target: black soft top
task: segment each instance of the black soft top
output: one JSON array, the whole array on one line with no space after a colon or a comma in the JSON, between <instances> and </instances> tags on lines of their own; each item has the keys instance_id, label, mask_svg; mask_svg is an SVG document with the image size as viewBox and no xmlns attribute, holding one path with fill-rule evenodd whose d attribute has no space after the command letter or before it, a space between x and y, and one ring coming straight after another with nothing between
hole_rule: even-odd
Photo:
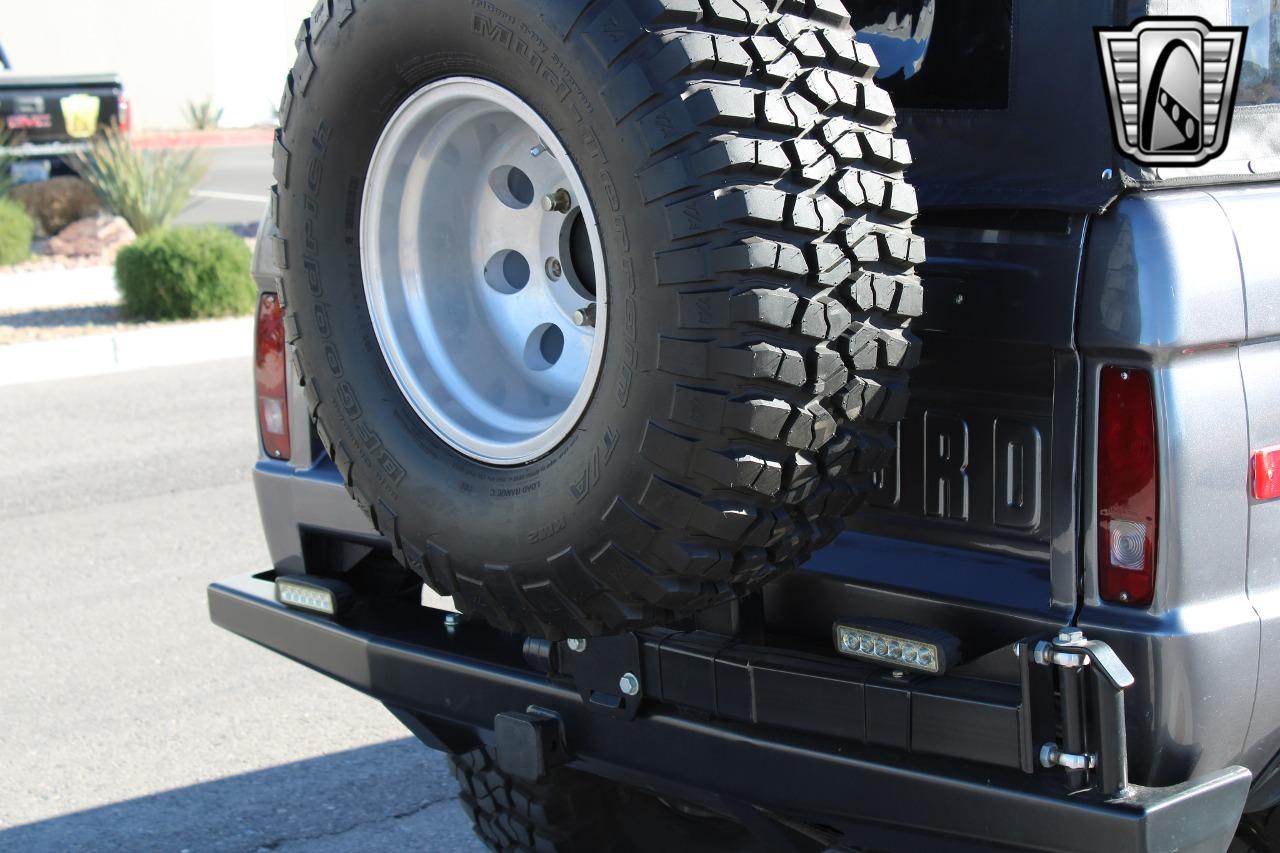
<instances>
[{"instance_id":1,"label":"black soft top","mask_svg":"<svg viewBox=\"0 0 1280 853\"><path fill-rule=\"evenodd\" d=\"M926 207L1035 208L1085 212L1102 210L1124 189L1280 179L1280 0L880 0L854 21L882 59L881 82L896 94L901 134L910 140L916 162L909 175ZM1114 147L1107 98L1095 41L1094 26L1124 26L1147 15L1197 15L1213 25L1249 25L1238 97L1227 149L1217 158L1197 168L1144 168L1121 155Z\"/></svg>"}]
</instances>

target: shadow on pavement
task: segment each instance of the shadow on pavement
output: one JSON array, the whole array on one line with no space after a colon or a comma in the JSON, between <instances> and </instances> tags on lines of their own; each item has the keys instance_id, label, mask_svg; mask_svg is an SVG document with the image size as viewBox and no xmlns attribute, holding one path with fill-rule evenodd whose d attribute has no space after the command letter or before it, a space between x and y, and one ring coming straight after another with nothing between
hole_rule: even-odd
<instances>
[{"instance_id":1,"label":"shadow on pavement","mask_svg":"<svg viewBox=\"0 0 1280 853\"><path fill-rule=\"evenodd\" d=\"M0 831L0 850L189 851L268 851L288 842L317 842L374 824L407 818L436 803L455 798L456 788L443 756L424 748L416 739L406 738L202 783L53 818ZM305 726L281 720L276 726L280 737L306 737Z\"/></svg>"}]
</instances>

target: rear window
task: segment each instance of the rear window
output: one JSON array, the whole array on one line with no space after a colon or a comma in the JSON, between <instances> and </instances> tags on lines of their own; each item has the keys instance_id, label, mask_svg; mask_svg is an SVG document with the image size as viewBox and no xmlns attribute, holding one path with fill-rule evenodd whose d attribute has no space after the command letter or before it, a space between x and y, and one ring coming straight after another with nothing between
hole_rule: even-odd
<instances>
[{"instance_id":1,"label":"rear window","mask_svg":"<svg viewBox=\"0 0 1280 853\"><path fill-rule=\"evenodd\" d=\"M1009 102L1012 19L1012 0L872 0L854 5L853 21L861 39L873 47L882 66L876 77L893 95L899 108L964 110L1006 108Z\"/></svg>"},{"instance_id":2,"label":"rear window","mask_svg":"<svg viewBox=\"0 0 1280 853\"><path fill-rule=\"evenodd\" d=\"M1280 0L1231 0L1232 25L1248 27L1240 76L1237 105L1244 106L1280 103Z\"/></svg>"}]
</instances>

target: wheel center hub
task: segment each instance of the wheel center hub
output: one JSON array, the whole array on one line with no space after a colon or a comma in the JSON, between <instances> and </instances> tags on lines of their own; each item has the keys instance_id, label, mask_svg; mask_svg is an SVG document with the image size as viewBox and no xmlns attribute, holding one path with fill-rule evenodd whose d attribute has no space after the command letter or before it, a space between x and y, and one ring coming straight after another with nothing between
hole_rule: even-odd
<instances>
[{"instance_id":1,"label":"wheel center hub","mask_svg":"<svg viewBox=\"0 0 1280 853\"><path fill-rule=\"evenodd\" d=\"M598 227L581 180L565 149L542 118L509 90L479 79L455 77L432 83L411 96L389 121L374 151L362 203L361 252L365 292L376 336L394 380L423 421L454 449L478 461L498 465L526 464L552 450L575 428L594 390L603 358L607 300Z\"/></svg>"}]
</instances>

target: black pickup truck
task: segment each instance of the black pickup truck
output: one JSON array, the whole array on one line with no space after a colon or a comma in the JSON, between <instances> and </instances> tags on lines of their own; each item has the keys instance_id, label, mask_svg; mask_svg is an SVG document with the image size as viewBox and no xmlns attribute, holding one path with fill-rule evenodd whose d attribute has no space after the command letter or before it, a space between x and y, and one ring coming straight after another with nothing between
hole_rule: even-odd
<instances>
[{"instance_id":1,"label":"black pickup truck","mask_svg":"<svg viewBox=\"0 0 1280 853\"><path fill-rule=\"evenodd\" d=\"M31 161L35 161L37 171L48 171L41 161L51 163L60 157L83 149L101 129L114 125L127 132L131 124L129 104L120 78L114 74L28 75L13 71L5 51L0 47L0 139L3 153L19 161L12 166L19 171L32 169Z\"/></svg>"}]
</instances>

